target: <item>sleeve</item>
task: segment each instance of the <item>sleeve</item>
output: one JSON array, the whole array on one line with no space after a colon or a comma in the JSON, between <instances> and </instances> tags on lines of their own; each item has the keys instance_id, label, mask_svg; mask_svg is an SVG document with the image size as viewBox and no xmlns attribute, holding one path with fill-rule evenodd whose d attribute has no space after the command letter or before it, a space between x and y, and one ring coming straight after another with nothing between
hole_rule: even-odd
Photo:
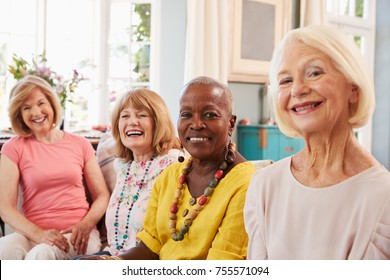
<instances>
[{"instance_id":1,"label":"sleeve","mask_svg":"<svg viewBox=\"0 0 390 280\"><path fill-rule=\"evenodd\" d=\"M246 200L244 208L244 214L245 228L249 238L248 243L248 254L247 258L251 260L256 260L267 259L267 254L265 245L264 232L264 227L262 222L264 218L264 205L260 200L259 185L261 184L260 180L262 171L258 171L252 178L251 182L250 182L246 196Z\"/></svg>"},{"instance_id":2,"label":"sleeve","mask_svg":"<svg viewBox=\"0 0 390 280\"><path fill-rule=\"evenodd\" d=\"M379 218L366 251L362 259L373 260L390 260L390 198L386 204Z\"/></svg>"},{"instance_id":3,"label":"sleeve","mask_svg":"<svg viewBox=\"0 0 390 280\"><path fill-rule=\"evenodd\" d=\"M89 161L92 157L95 157L95 151L93 147L89 141L85 137L79 136L75 136L78 137L80 140L80 145L82 145L82 148L84 156L84 164Z\"/></svg>"},{"instance_id":4,"label":"sleeve","mask_svg":"<svg viewBox=\"0 0 390 280\"><path fill-rule=\"evenodd\" d=\"M245 187L243 185L240 189L231 199L226 210L225 215L212 244L207 256L207 260L245 260L247 253L248 237L244 229L243 210L245 200L245 196L248 182Z\"/></svg>"},{"instance_id":5,"label":"sleeve","mask_svg":"<svg viewBox=\"0 0 390 280\"><path fill-rule=\"evenodd\" d=\"M11 138L3 144L0 154L2 154L6 156L16 164L18 164L18 163L20 159L20 152L18 148L21 146L19 145L17 145L16 140L13 138Z\"/></svg>"}]
</instances>

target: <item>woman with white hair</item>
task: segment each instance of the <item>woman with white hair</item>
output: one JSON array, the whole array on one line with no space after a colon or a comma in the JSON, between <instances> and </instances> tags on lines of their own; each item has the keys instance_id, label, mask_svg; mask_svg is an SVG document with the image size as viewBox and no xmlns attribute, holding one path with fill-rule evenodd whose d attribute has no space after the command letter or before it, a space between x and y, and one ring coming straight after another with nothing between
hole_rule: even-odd
<instances>
[{"instance_id":1,"label":"woman with white hair","mask_svg":"<svg viewBox=\"0 0 390 280\"><path fill-rule=\"evenodd\" d=\"M373 82L357 46L346 35L334 28L322 26L310 26L290 31L285 37L275 52L271 62L270 77L270 92L277 122L282 132L291 137L303 137L306 146L299 152L257 172L253 177L247 193L244 213L245 225L249 238L248 259L390 259L390 172L363 148L356 138L353 129L364 126L372 115L375 103Z\"/></svg>"}]
</instances>

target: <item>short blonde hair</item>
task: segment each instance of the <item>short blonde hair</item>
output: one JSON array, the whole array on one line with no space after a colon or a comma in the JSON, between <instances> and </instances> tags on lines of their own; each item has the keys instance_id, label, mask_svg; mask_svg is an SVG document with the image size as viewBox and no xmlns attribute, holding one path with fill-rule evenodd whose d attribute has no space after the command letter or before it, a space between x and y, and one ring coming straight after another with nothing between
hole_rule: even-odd
<instances>
[{"instance_id":1,"label":"short blonde hair","mask_svg":"<svg viewBox=\"0 0 390 280\"><path fill-rule=\"evenodd\" d=\"M42 93L46 96L54 112L53 124L56 126L58 125L62 117L62 109L58 97L54 92L52 88L48 82L41 78L37 76L29 75L17 82L15 86L11 89L10 96L8 112L11 123L11 126L13 130L17 135L25 137L29 136L33 133L28 126L24 123L21 111L21 108L23 104L33 91L37 89L40 89Z\"/></svg>"},{"instance_id":2,"label":"short blonde hair","mask_svg":"<svg viewBox=\"0 0 390 280\"><path fill-rule=\"evenodd\" d=\"M166 154L171 149L176 148L180 148L179 140L176 136L175 129L166 104L159 94L145 88L136 88L138 89L131 90L120 97L115 104L112 115L112 134L115 141L115 154L126 161L133 160L133 152L122 144L120 137L120 134L118 126L121 111L126 107L130 106L137 110L145 110L154 118L154 127L152 144L152 148L156 155Z\"/></svg>"},{"instance_id":3,"label":"short blonde hair","mask_svg":"<svg viewBox=\"0 0 390 280\"><path fill-rule=\"evenodd\" d=\"M326 26L317 26L314 25L292 30L286 34L282 41L275 51L271 61L269 79L269 93L272 100L274 113L279 127L283 133L289 136L294 137L300 136L297 131L286 122L281 116L278 106L278 91L277 76L284 49L290 44L298 41L303 43L318 50L330 58L335 67L349 82L358 87L358 99L357 103L351 105L350 110L349 122L353 128L358 128L366 124L373 113L375 106L375 97L374 84L372 76L369 72L361 52L352 39L345 34L334 27Z\"/></svg>"}]
</instances>

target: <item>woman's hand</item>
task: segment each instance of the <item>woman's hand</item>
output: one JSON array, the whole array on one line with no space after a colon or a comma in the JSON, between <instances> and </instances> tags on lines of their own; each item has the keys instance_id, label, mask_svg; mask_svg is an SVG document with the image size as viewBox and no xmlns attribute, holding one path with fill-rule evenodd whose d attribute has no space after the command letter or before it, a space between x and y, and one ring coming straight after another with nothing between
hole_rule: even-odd
<instances>
[{"instance_id":1,"label":"woman's hand","mask_svg":"<svg viewBox=\"0 0 390 280\"><path fill-rule=\"evenodd\" d=\"M67 240L63 235L61 232L56 229L50 229L48 230L42 230L38 243L45 243L52 246L54 245L68 253L70 246Z\"/></svg>"},{"instance_id":2,"label":"woman's hand","mask_svg":"<svg viewBox=\"0 0 390 280\"><path fill-rule=\"evenodd\" d=\"M87 250L90 234L94 227L94 225L88 223L83 221L67 229L61 231L62 234L71 233L70 242L79 255L85 255Z\"/></svg>"}]
</instances>

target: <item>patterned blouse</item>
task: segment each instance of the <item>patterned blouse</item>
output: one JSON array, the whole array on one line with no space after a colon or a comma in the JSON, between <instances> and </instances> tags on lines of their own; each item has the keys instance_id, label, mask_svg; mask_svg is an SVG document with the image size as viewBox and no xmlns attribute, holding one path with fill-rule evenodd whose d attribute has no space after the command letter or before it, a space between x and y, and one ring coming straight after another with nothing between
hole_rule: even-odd
<instances>
[{"instance_id":1,"label":"patterned blouse","mask_svg":"<svg viewBox=\"0 0 390 280\"><path fill-rule=\"evenodd\" d=\"M159 156L147 161L138 162L132 161L125 163L119 159L115 160L114 165L117 176L117 181L114 189L111 195L110 201L106 213L106 222L108 246L104 250L109 252L113 255L117 255L137 245L140 241L136 238L136 234L141 230L146 210L155 179L163 170L171 164L177 161L177 155L176 150L171 150L168 154Z\"/></svg>"}]
</instances>

